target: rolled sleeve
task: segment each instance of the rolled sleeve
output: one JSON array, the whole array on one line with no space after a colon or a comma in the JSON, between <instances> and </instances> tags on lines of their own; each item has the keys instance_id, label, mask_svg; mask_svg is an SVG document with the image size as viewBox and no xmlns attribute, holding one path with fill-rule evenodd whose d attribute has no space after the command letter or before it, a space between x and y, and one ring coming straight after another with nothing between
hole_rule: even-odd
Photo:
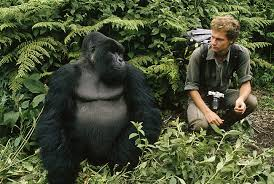
<instances>
[{"instance_id":1,"label":"rolled sleeve","mask_svg":"<svg viewBox=\"0 0 274 184\"><path fill-rule=\"evenodd\" d=\"M239 66L236 72L238 77L239 83L240 85L247 81L253 80L252 79L252 75L250 63L250 57L249 52L246 48L242 47L241 48L241 52L239 60Z\"/></svg>"},{"instance_id":2,"label":"rolled sleeve","mask_svg":"<svg viewBox=\"0 0 274 184\"><path fill-rule=\"evenodd\" d=\"M190 60L187 69L186 79L185 83L184 90L199 90L200 82L200 47L194 50L190 58Z\"/></svg>"}]
</instances>

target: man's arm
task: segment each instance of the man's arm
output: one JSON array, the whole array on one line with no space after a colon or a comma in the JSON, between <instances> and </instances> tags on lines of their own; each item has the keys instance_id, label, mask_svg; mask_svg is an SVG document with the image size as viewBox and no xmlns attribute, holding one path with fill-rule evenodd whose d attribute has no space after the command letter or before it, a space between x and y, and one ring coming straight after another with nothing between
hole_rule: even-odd
<instances>
[{"instance_id":1,"label":"man's arm","mask_svg":"<svg viewBox=\"0 0 274 184\"><path fill-rule=\"evenodd\" d=\"M201 111L205 116L206 120L211 124L215 124L219 126L219 125L223 124L223 120L214 112L206 105L204 101L201 97L200 93L196 90L191 90L190 89L189 94L191 98L194 102L195 104Z\"/></svg>"},{"instance_id":2,"label":"man's arm","mask_svg":"<svg viewBox=\"0 0 274 184\"><path fill-rule=\"evenodd\" d=\"M238 112L243 114L245 112L246 108L246 106L245 101L251 92L251 86L250 81L245 81L247 82L244 82L241 86L239 90L240 93L238 98L235 103L235 107L234 108L235 112Z\"/></svg>"}]
</instances>

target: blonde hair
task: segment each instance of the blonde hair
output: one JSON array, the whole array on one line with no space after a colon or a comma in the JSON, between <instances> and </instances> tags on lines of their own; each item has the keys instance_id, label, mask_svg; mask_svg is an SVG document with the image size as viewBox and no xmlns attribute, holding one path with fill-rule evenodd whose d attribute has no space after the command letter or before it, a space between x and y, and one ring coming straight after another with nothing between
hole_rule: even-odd
<instances>
[{"instance_id":1,"label":"blonde hair","mask_svg":"<svg viewBox=\"0 0 274 184\"><path fill-rule=\"evenodd\" d=\"M240 29L240 25L238 20L237 20L233 17L229 15L225 15L227 16L218 16L214 18L211 22L211 29L214 30L221 31L225 31L228 39L229 40L233 42L235 42L239 35Z\"/></svg>"}]
</instances>

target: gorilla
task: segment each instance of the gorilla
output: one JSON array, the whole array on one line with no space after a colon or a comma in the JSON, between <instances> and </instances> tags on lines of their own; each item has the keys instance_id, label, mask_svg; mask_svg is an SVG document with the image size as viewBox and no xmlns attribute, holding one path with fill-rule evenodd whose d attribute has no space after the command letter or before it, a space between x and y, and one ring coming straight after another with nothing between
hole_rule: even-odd
<instances>
[{"instance_id":1,"label":"gorilla","mask_svg":"<svg viewBox=\"0 0 274 184\"><path fill-rule=\"evenodd\" d=\"M43 165L48 172L47 178L49 183L54 184L66 184L75 183L79 170L80 162L86 159L93 165L102 165L108 163L112 169L116 164L121 168L129 163L128 169L134 168L138 163L141 151L135 144L135 139L129 139L129 135L137 130L130 121L142 123L144 132L148 142L152 144L158 140L160 134L162 123L160 111L155 105L154 99L151 94L149 87L146 85L144 76L139 70L123 60L124 47L116 41L98 32L91 32L84 38L81 49L81 54L79 60L72 64L67 64L59 68L53 75L49 84L49 90L45 100L45 104L37 125L37 137L39 145L41 148L41 157Z\"/></svg>"}]
</instances>

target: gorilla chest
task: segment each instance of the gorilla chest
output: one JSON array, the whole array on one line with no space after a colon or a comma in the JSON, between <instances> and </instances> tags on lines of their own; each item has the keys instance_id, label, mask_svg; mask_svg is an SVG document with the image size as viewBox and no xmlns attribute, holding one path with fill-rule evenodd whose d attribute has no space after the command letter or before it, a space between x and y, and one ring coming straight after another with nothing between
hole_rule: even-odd
<instances>
[{"instance_id":1,"label":"gorilla chest","mask_svg":"<svg viewBox=\"0 0 274 184\"><path fill-rule=\"evenodd\" d=\"M116 136L126 124L128 121L128 116L126 103L124 97L124 92L123 86L108 86L98 80L95 75L88 73L82 76L80 80L78 88L76 90L76 98L77 96L76 105L77 105L76 112L76 127L78 133L92 135L92 131L97 132L96 134L107 134L109 138L111 135ZM104 137L104 135L101 136Z\"/></svg>"},{"instance_id":2,"label":"gorilla chest","mask_svg":"<svg viewBox=\"0 0 274 184\"><path fill-rule=\"evenodd\" d=\"M109 100L104 100L84 101L86 102L81 101L77 101L77 109L76 118L77 124L81 125L81 127L92 128L110 128L110 129L115 127L118 128L122 128L124 125L127 119L127 110L125 102L123 96L122 96L117 99Z\"/></svg>"}]
</instances>

